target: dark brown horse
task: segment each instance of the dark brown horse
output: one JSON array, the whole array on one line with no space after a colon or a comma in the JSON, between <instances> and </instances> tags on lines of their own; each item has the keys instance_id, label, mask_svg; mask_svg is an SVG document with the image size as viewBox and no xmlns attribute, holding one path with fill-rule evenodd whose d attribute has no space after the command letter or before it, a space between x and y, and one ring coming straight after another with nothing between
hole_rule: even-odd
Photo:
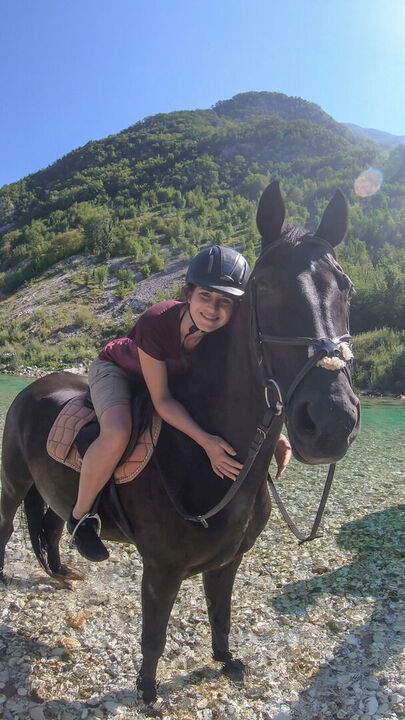
<instances>
[{"instance_id":1,"label":"dark brown horse","mask_svg":"<svg viewBox=\"0 0 405 720\"><path fill-rule=\"evenodd\" d=\"M234 323L206 337L198 346L188 377L171 389L206 431L223 436L237 451L237 458L243 463L274 389L278 386L284 399L284 417L295 457L309 464L334 463L342 457L359 431L359 405L345 371L308 363L308 355L322 345L321 355L340 355L340 342L346 334L351 283L335 260L332 248L344 238L347 224L347 204L339 190L329 204L315 236L293 225L282 232L285 210L278 183L272 183L264 192L259 204L257 221L264 245ZM268 520L271 506L265 476L282 423L282 415L275 420L244 482L229 504L208 521L208 528L181 518L174 508L153 461L136 480L117 488L144 564L142 586L142 665L137 683L146 702L156 698L156 667L165 645L166 629L173 604L183 579L202 572L212 634L213 657L224 663L224 671L243 673L243 663L233 659L228 644L231 598L234 579L243 554L252 546ZM58 546L63 527L77 494L78 474L50 459L45 450L47 434L64 401L86 387L86 379L66 373L54 373L35 382L18 394L7 415L3 443L0 542L0 571L3 567L5 546L13 530L13 517L24 499L33 546L46 569L55 576L66 577L69 571L61 564ZM201 514L220 501L230 484L214 475L205 452L185 435L164 423L157 447L158 462L174 496L190 514ZM108 504L101 502L102 538L120 542L126 541L110 517ZM268 385L266 396L262 382Z\"/></svg>"}]
</instances>

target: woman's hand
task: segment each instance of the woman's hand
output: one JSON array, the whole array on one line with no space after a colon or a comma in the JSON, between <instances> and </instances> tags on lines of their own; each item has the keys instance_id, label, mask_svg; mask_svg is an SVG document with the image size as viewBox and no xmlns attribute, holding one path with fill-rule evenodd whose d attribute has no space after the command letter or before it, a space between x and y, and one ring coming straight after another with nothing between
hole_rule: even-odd
<instances>
[{"instance_id":1,"label":"woman's hand","mask_svg":"<svg viewBox=\"0 0 405 720\"><path fill-rule=\"evenodd\" d=\"M276 445L274 453L277 464L278 469L277 471L276 480L280 479L292 457L292 451L291 446L287 438L281 433Z\"/></svg>"},{"instance_id":2,"label":"woman's hand","mask_svg":"<svg viewBox=\"0 0 405 720\"><path fill-rule=\"evenodd\" d=\"M222 478L225 476L234 481L237 477L243 465L231 457L236 455L236 452L225 440L218 436L208 435L202 446L208 455L213 470L218 476Z\"/></svg>"}]
</instances>

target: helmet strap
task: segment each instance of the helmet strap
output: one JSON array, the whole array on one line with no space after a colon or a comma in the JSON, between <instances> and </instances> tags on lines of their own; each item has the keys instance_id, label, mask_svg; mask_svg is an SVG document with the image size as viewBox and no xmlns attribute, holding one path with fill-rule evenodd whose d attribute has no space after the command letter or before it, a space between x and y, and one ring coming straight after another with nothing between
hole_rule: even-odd
<instances>
[{"instance_id":1,"label":"helmet strap","mask_svg":"<svg viewBox=\"0 0 405 720\"><path fill-rule=\"evenodd\" d=\"M198 331L205 333L205 331L199 329L195 322L193 317L192 316L190 308L190 305L188 305L188 312L190 316L191 320L193 324L190 328L187 334L188 335L192 334Z\"/></svg>"},{"instance_id":2,"label":"helmet strap","mask_svg":"<svg viewBox=\"0 0 405 720\"><path fill-rule=\"evenodd\" d=\"M199 329L194 320L191 313L189 303L188 306L188 312L190 316L192 323L192 324L189 329L183 340L182 345L182 349L184 349L185 343L185 342L188 338L190 336L198 332L205 334L205 331Z\"/></svg>"}]
</instances>

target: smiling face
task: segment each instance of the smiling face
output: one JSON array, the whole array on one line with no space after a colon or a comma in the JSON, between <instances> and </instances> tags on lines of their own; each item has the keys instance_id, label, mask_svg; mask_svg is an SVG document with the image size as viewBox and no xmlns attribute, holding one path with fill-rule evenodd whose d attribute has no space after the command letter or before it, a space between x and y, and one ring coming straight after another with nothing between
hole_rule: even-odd
<instances>
[{"instance_id":1,"label":"smiling face","mask_svg":"<svg viewBox=\"0 0 405 720\"><path fill-rule=\"evenodd\" d=\"M220 293L197 286L192 292L188 300L190 308L190 314L198 329L204 332L212 332L222 327L228 323L233 313L234 303L233 299Z\"/></svg>"}]
</instances>

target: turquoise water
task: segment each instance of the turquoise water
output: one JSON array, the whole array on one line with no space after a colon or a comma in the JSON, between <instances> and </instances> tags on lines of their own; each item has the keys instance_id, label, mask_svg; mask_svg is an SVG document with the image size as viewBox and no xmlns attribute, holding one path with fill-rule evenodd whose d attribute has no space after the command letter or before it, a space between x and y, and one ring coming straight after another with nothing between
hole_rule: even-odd
<instances>
[{"instance_id":1,"label":"turquoise water","mask_svg":"<svg viewBox=\"0 0 405 720\"><path fill-rule=\"evenodd\" d=\"M394 476L402 482L405 464L405 400L362 398L362 429L360 435L341 464L343 466L350 464L352 471L355 465L359 473L364 473L368 471L377 472L384 476ZM0 375L0 437L3 430L5 417L9 406L16 395L33 380L28 378ZM289 469L295 475L294 461ZM305 469L299 466L301 472Z\"/></svg>"},{"instance_id":2,"label":"turquoise water","mask_svg":"<svg viewBox=\"0 0 405 720\"><path fill-rule=\"evenodd\" d=\"M25 387L32 382L32 378L25 378L6 375L0 375L0 436L2 435L6 413L15 396Z\"/></svg>"}]
</instances>

